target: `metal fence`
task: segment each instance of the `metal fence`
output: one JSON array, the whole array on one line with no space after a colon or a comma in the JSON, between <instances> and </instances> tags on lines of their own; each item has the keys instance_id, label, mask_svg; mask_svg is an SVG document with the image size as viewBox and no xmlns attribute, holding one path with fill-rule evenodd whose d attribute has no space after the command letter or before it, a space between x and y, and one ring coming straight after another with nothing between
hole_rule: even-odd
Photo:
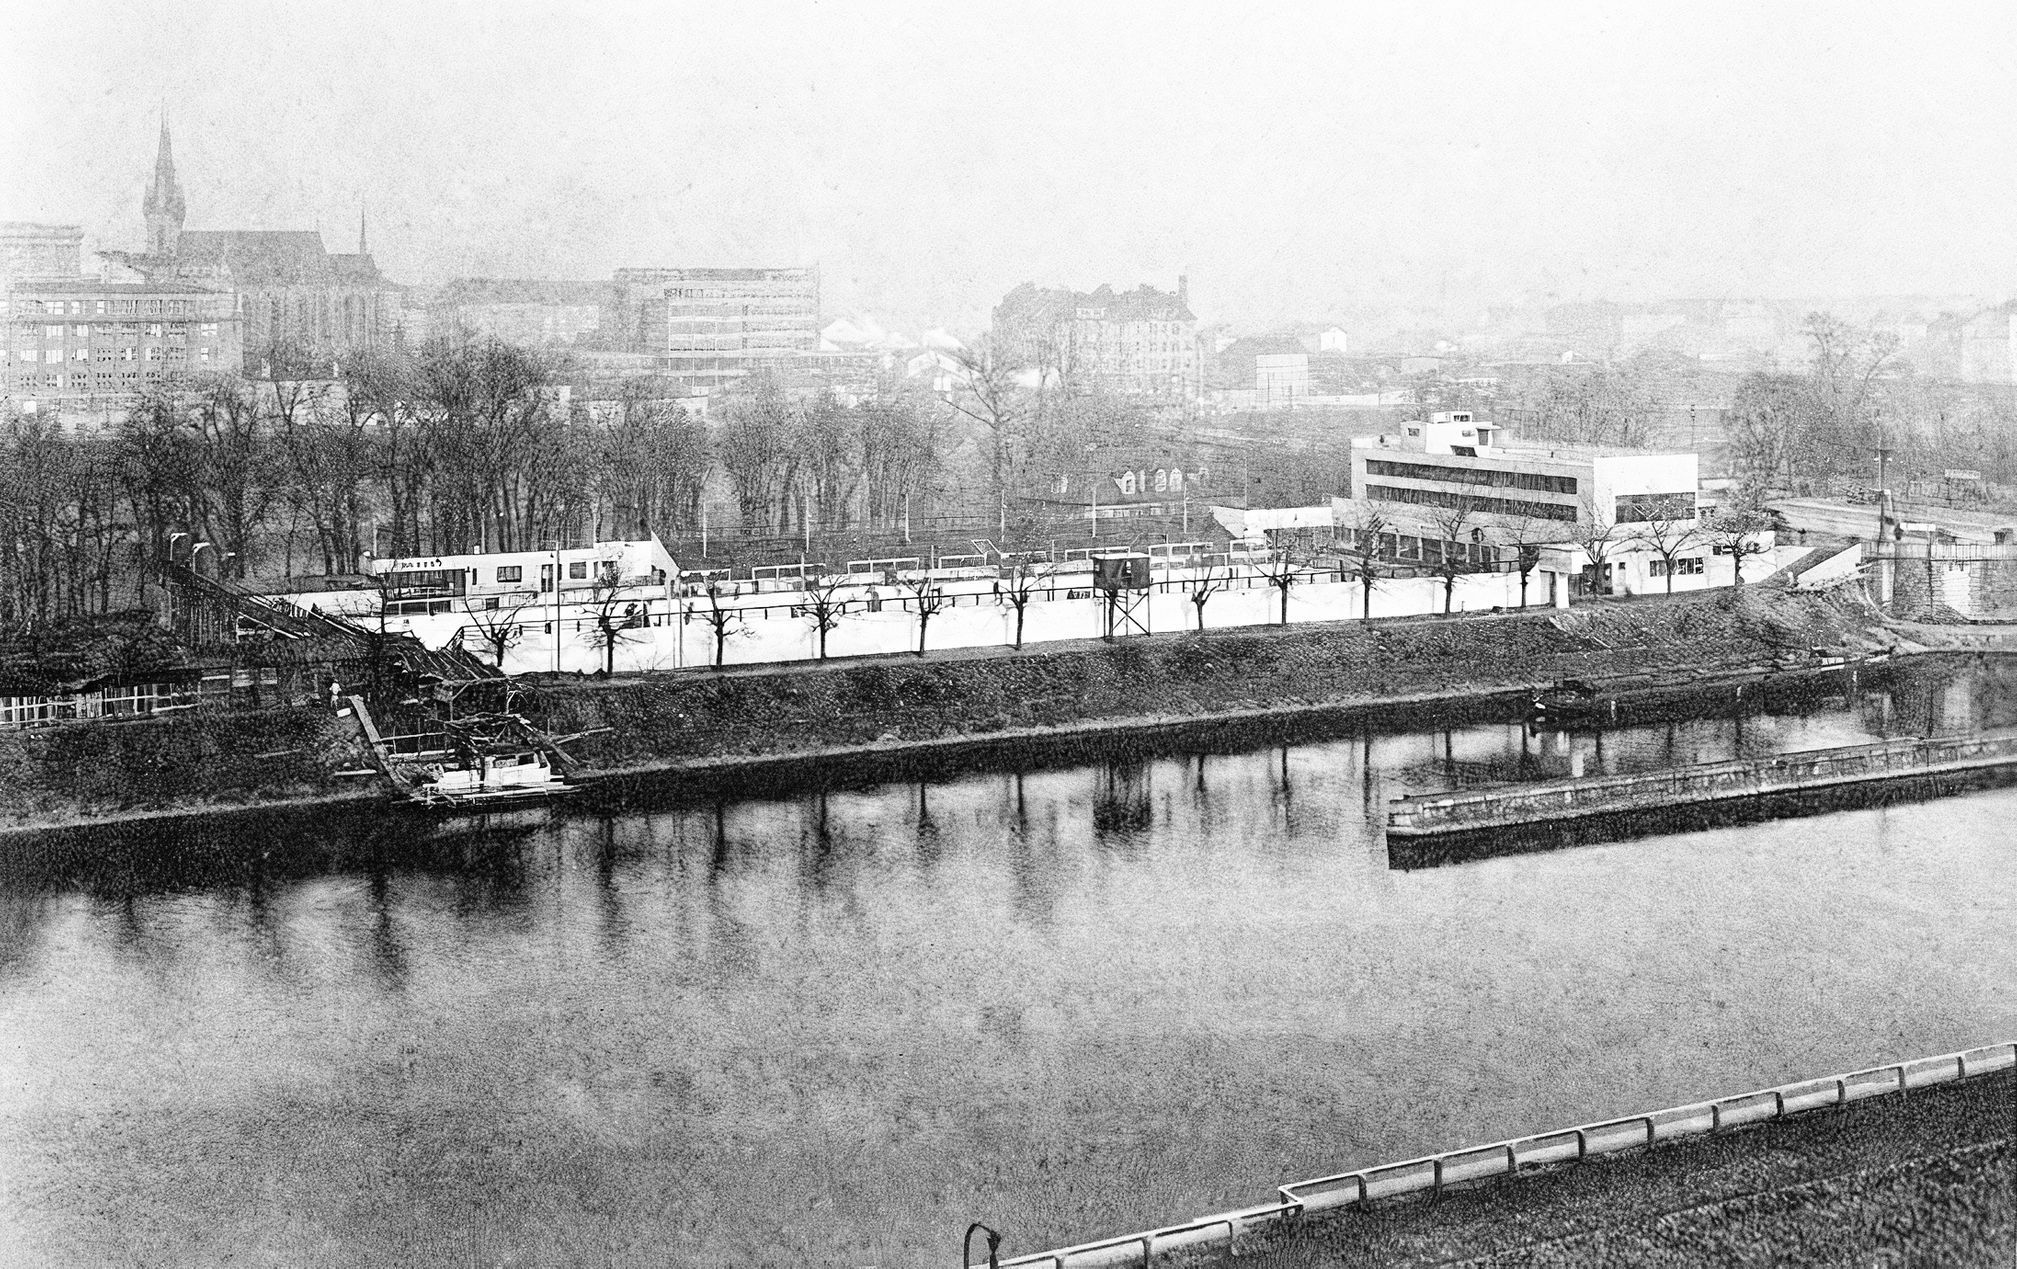
<instances>
[{"instance_id":1,"label":"metal fence","mask_svg":"<svg viewBox=\"0 0 2017 1269\"><path fill-rule=\"evenodd\" d=\"M1086 1269L1106 1265L1150 1265L1158 1255L1221 1248L1229 1257L1241 1254L1241 1237L1257 1226L1281 1227L1308 1213L1356 1207L1409 1195L1436 1195L1451 1187L1512 1176L1527 1168L1570 1163L1811 1111L1845 1106L1856 1101L2017 1067L2017 1043L2004 1043L1818 1078L1666 1109L1571 1127L1282 1185L1276 1201L1149 1230L998 1260L1001 1269L1043 1265L1055 1269Z\"/></svg>"}]
</instances>

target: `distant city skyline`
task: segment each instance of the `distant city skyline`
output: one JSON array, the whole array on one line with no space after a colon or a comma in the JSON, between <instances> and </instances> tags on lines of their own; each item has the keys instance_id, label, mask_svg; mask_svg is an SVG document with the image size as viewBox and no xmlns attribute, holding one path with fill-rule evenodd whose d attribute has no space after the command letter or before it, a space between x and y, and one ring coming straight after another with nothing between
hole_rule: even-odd
<instances>
[{"instance_id":1,"label":"distant city skyline","mask_svg":"<svg viewBox=\"0 0 2017 1269\"><path fill-rule=\"evenodd\" d=\"M2010 13L1704 5L1653 15L1598 6L1269 8L1243 13L1032 6L1013 16L811 6L552 9L447 3L417 14L370 3L341 11L113 3L46 24L13 23L0 62L0 218L81 224L91 249L141 246L140 206L162 108L168 110L192 228L317 229L344 250L368 204L374 252L388 276L419 285L467 276L604 279L623 267L818 265L827 313L870 313L892 329L980 329L994 300L1016 284L1169 288L1187 274L1200 321L1252 328L1395 304L1456 314L1521 300L1893 294L2011 295L2017 274L2017 225L1987 211L2017 173L2017 89L1991 54L2017 33Z\"/></svg>"}]
</instances>

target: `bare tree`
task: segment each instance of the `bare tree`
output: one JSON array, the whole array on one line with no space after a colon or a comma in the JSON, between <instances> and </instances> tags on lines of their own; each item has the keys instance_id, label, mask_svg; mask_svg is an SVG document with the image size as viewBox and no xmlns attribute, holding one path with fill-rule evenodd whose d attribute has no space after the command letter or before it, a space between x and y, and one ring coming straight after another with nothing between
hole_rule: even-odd
<instances>
[{"instance_id":1,"label":"bare tree","mask_svg":"<svg viewBox=\"0 0 2017 1269\"><path fill-rule=\"evenodd\" d=\"M928 620L947 606L948 598L939 586L922 572L915 577L903 580L900 587L908 594L918 618L919 645L916 653L921 657L925 655Z\"/></svg>"},{"instance_id":2,"label":"bare tree","mask_svg":"<svg viewBox=\"0 0 2017 1269\"><path fill-rule=\"evenodd\" d=\"M1661 560L1668 595L1673 592L1673 581L1678 558L1684 552L1700 542L1700 527L1691 506L1685 509L1690 513L1684 518L1679 514L1682 508L1663 504L1638 524L1634 536Z\"/></svg>"},{"instance_id":3,"label":"bare tree","mask_svg":"<svg viewBox=\"0 0 2017 1269\"><path fill-rule=\"evenodd\" d=\"M1730 459L1737 478L1740 499L1748 506L1761 506L1773 485L1781 481L1789 488L1794 486L1804 414L1800 383L1788 377L1751 374L1739 382L1724 420L1730 440Z\"/></svg>"},{"instance_id":4,"label":"bare tree","mask_svg":"<svg viewBox=\"0 0 2017 1269\"><path fill-rule=\"evenodd\" d=\"M774 377L765 375L756 380L751 392L736 395L725 405L725 421L717 440L717 453L735 487L742 521L745 531L782 527L783 497L794 476L793 446L797 408Z\"/></svg>"},{"instance_id":5,"label":"bare tree","mask_svg":"<svg viewBox=\"0 0 2017 1269\"><path fill-rule=\"evenodd\" d=\"M1289 622L1289 604L1290 592L1295 585L1308 580L1310 570L1285 547L1272 553L1260 569L1261 575L1280 592L1281 603L1279 624L1286 626Z\"/></svg>"},{"instance_id":6,"label":"bare tree","mask_svg":"<svg viewBox=\"0 0 2017 1269\"><path fill-rule=\"evenodd\" d=\"M522 641L524 612L538 602L540 597L534 592L523 592L486 601L497 606L472 611L468 614L470 621L489 648L499 669L503 668L508 650Z\"/></svg>"},{"instance_id":7,"label":"bare tree","mask_svg":"<svg viewBox=\"0 0 2017 1269\"><path fill-rule=\"evenodd\" d=\"M1205 612L1207 604L1213 595L1228 588L1231 580L1229 567L1223 570L1217 564L1208 564L1202 575L1193 578L1189 598L1194 608L1198 634L1202 636L1205 631Z\"/></svg>"},{"instance_id":8,"label":"bare tree","mask_svg":"<svg viewBox=\"0 0 2017 1269\"><path fill-rule=\"evenodd\" d=\"M830 394L822 394L800 410L792 442L797 461L800 523L823 529L845 529L858 476L856 445L860 435L851 417Z\"/></svg>"},{"instance_id":9,"label":"bare tree","mask_svg":"<svg viewBox=\"0 0 2017 1269\"><path fill-rule=\"evenodd\" d=\"M724 668L725 646L733 626L744 621L739 606L723 605L724 589L720 580L709 581L706 592L709 603L700 615L712 631L714 647L714 667L718 670Z\"/></svg>"},{"instance_id":10,"label":"bare tree","mask_svg":"<svg viewBox=\"0 0 2017 1269\"><path fill-rule=\"evenodd\" d=\"M1593 501L1587 498L1584 501L1585 518L1579 519L1571 528L1571 537L1590 560L1594 578L1593 590L1599 594L1610 594L1610 586L1607 568L1610 556L1621 543L1619 526L1614 520L1600 515Z\"/></svg>"},{"instance_id":11,"label":"bare tree","mask_svg":"<svg viewBox=\"0 0 2017 1269\"><path fill-rule=\"evenodd\" d=\"M800 607L812 623L817 637L819 659L827 659L827 635L840 624L845 608L842 594L848 580L845 574L824 574L806 578Z\"/></svg>"},{"instance_id":12,"label":"bare tree","mask_svg":"<svg viewBox=\"0 0 2017 1269\"><path fill-rule=\"evenodd\" d=\"M1004 502L1010 488L1020 474L1024 428L1031 405L1017 378L1023 367L998 350L993 339L983 339L953 354L959 370L960 388L951 398L954 409L986 428L990 495L992 501Z\"/></svg>"},{"instance_id":13,"label":"bare tree","mask_svg":"<svg viewBox=\"0 0 2017 1269\"><path fill-rule=\"evenodd\" d=\"M1772 530L1772 521L1768 513L1748 508L1719 513L1708 525L1706 531L1718 550L1732 557L1735 587L1744 586L1743 565L1746 558L1769 553L1772 548L1759 541L1759 535Z\"/></svg>"},{"instance_id":14,"label":"bare tree","mask_svg":"<svg viewBox=\"0 0 2017 1269\"><path fill-rule=\"evenodd\" d=\"M632 632L647 623L646 614L634 597L628 596L614 565L610 563L599 572L593 584L589 608L594 624L590 637L591 645L602 649L604 656L603 674L607 677L614 674L614 656L619 644L644 638Z\"/></svg>"},{"instance_id":15,"label":"bare tree","mask_svg":"<svg viewBox=\"0 0 2017 1269\"><path fill-rule=\"evenodd\" d=\"M1521 608L1527 607L1531 576L1540 562L1542 550L1546 545L1564 540L1570 534L1566 522L1522 515L1501 531L1502 541L1513 553L1513 562L1519 578Z\"/></svg>"},{"instance_id":16,"label":"bare tree","mask_svg":"<svg viewBox=\"0 0 2017 1269\"><path fill-rule=\"evenodd\" d=\"M913 499L924 496L938 470L944 409L940 403L889 380L880 387L875 397L858 405L854 412L858 434L856 448L859 458L866 515L870 522L887 528L895 525Z\"/></svg>"},{"instance_id":17,"label":"bare tree","mask_svg":"<svg viewBox=\"0 0 2017 1269\"><path fill-rule=\"evenodd\" d=\"M1022 646L1026 610L1039 590L1049 581L1053 567L1048 560L1037 560L1024 556L1013 561L1008 567L1000 593L1002 600L1015 611L1014 647L1019 650Z\"/></svg>"},{"instance_id":18,"label":"bare tree","mask_svg":"<svg viewBox=\"0 0 2017 1269\"><path fill-rule=\"evenodd\" d=\"M1445 614L1451 613L1453 604L1454 585L1458 576L1477 571L1471 557L1471 542L1466 540L1468 527L1476 512L1477 500L1473 496L1459 495L1456 504L1438 509L1429 519L1439 536L1437 558L1429 564L1433 573L1442 579L1445 593ZM1482 538L1482 530L1474 536Z\"/></svg>"}]
</instances>

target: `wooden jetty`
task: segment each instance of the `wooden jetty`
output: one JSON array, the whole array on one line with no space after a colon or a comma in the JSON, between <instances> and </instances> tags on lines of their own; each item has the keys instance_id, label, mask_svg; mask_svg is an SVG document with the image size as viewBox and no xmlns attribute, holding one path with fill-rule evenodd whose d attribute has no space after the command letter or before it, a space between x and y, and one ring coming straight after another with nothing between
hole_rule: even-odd
<instances>
[{"instance_id":1,"label":"wooden jetty","mask_svg":"<svg viewBox=\"0 0 2017 1269\"><path fill-rule=\"evenodd\" d=\"M1389 804L1388 839L1408 841L1578 821L1594 817L1642 814L1808 792L2017 768L2017 729L1959 737L1893 740L1874 744L1787 753L1762 759L1725 761L1652 771L1490 787L1406 796Z\"/></svg>"},{"instance_id":2,"label":"wooden jetty","mask_svg":"<svg viewBox=\"0 0 2017 1269\"><path fill-rule=\"evenodd\" d=\"M559 744L570 737L550 737L513 712L482 713L443 722L438 732L398 736L382 736L363 699L352 695L348 700L377 767L388 779L395 794L412 803L437 810L469 810L541 802L579 792L581 786L568 781L563 774L575 765Z\"/></svg>"}]
</instances>

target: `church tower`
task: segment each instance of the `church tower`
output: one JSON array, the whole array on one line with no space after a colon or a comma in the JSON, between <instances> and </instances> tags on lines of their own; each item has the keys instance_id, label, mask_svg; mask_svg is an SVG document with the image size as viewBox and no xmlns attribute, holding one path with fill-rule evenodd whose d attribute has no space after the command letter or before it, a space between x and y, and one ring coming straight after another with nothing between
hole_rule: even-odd
<instances>
[{"instance_id":1,"label":"church tower","mask_svg":"<svg viewBox=\"0 0 2017 1269\"><path fill-rule=\"evenodd\" d=\"M143 209L147 230L147 255L159 258L171 258L176 254L179 236L185 217L185 205L183 195L175 176L170 137L164 113L162 120L155 170L146 192Z\"/></svg>"}]
</instances>

